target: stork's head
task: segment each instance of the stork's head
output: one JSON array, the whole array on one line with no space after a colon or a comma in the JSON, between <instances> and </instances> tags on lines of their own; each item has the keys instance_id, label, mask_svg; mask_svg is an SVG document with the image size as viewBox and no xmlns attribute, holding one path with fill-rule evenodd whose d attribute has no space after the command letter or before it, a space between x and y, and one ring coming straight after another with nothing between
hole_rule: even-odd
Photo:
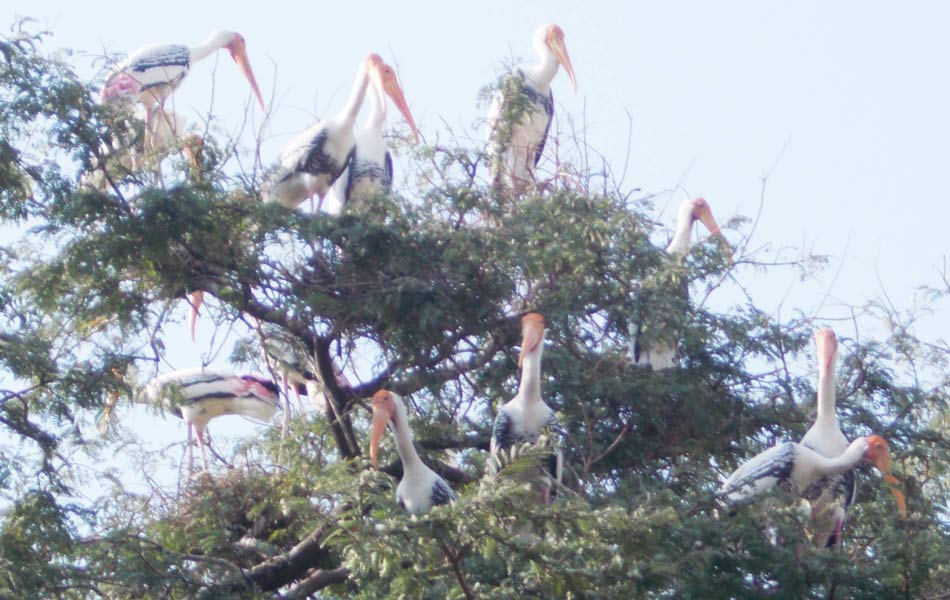
<instances>
[{"instance_id":1,"label":"stork's head","mask_svg":"<svg viewBox=\"0 0 950 600\"><path fill-rule=\"evenodd\" d=\"M816 330L814 334L819 364L819 370L825 374L833 369L837 353L838 343L835 334L831 328L826 327Z\"/></svg>"},{"instance_id":2,"label":"stork's head","mask_svg":"<svg viewBox=\"0 0 950 600\"><path fill-rule=\"evenodd\" d=\"M528 313L522 317L522 327L523 337L520 355L519 356L519 367L521 367L525 355L536 351L543 343L545 327L545 321L543 316L539 313Z\"/></svg>"},{"instance_id":3,"label":"stork's head","mask_svg":"<svg viewBox=\"0 0 950 600\"><path fill-rule=\"evenodd\" d=\"M713 215L710 207L707 201L703 197L698 197L690 202L690 206L691 216L693 221L700 221L712 235L722 235L718 224Z\"/></svg>"},{"instance_id":4,"label":"stork's head","mask_svg":"<svg viewBox=\"0 0 950 600\"><path fill-rule=\"evenodd\" d=\"M553 24L549 24L543 26L536 31L534 37L534 47L539 53L543 53L548 49L554 56L567 73L572 87L572 91L577 92L576 80L574 72L566 47L564 40L564 33L560 26Z\"/></svg>"},{"instance_id":5,"label":"stork's head","mask_svg":"<svg viewBox=\"0 0 950 600\"><path fill-rule=\"evenodd\" d=\"M891 474L891 459L887 442L884 438L878 435L870 435L865 438L867 445L864 455L864 460L871 462L882 474L884 480L890 484L889 489L896 501L902 517L906 517L906 500L901 490L895 487L899 481Z\"/></svg>"},{"instance_id":6,"label":"stork's head","mask_svg":"<svg viewBox=\"0 0 950 600\"><path fill-rule=\"evenodd\" d=\"M246 43L244 37L240 34L236 32L226 31L219 31L212 36L223 36L227 41L221 45L227 49L252 88L262 110L266 108L254 74L250 65L246 49Z\"/></svg>"},{"instance_id":7,"label":"stork's head","mask_svg":"<svg viewBox=\"0 0 950 600\"><path fill-rule=\"evenodd\" d=\"M419 142L419 133L404 96L403 90L398 82L397 76L395 70L388 64L380 60L380 64L378 68L381 81L382 89L392 100L403 116L412 131L415 143ZM385 97L381 94L379 95L384 115L386 108Z\"/></svg>"},{"instance_id":8,"label":"stork's head","mask_svg":"<svg viewBox=\"0 0 950 600\"><path fill-rule=\"evenodd\" d=\"M395 394L387 390L380 390L374 394L371 401L372 409L371 436L370 445L370 457L371 463L374 468L378 468L378 446L388 423L395 423L395 417L397 413L396 398Z\"/></svg>"},{"instance_id":9,"label":"stork's head","mask_svg":"<svg viewBox=\"0 0 950 600\"><path fill-rule=\"evenodd\" d=\"M703 197L698 197L682 204L680 209L679 218L682 222L684 218L688 223L701 222L711 234L718 237L728 250L729 247L728 242L722 233L707 201ZM729 259L731 262L731 255Z\"/></svg>"}]
</instances>

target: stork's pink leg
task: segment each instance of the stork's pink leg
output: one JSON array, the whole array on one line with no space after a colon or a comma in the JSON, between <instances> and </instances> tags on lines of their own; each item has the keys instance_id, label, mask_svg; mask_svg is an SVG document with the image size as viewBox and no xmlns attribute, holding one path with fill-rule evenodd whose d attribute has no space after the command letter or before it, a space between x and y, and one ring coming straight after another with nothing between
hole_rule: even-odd
<instances>
[{"instance_id":1,"label":"stork's pink leg","mask_svg":"<svg viewBox=\"0 0 950 600\"><path fill-rule=\"evenodd\" d=\"M202 305L204 292L201 289L188 294L188 299L191 307L189 321L189 328L192 341L196 341L196 325L199 315L199 310Z\"/></svg>"},{"instance_id":2,"label":"stork's pink leg","mask_svg":"<svg viewBox=\"0 0 950 600\"><path fill-rule=\"evenodd\" d=\"M843 520L841 519L837 519L835 525L835 537L836 545L841 546L842 542Z\"/></svg>"},{"instance_id":3,"label":"stork's pink leg","mask_svg":"<svg viewBox=\"0 0 950 600\"><path fill-rule=\"evenodd\" d=\"M202 456L203 465L206 472L210 472L210 466L208 462L207 456L207 452L205 446L204 433L204 429L195 427L198 443L200 447Z\"/></svg>"},{"instance_id":4,"label":"stork's pink leg","mask_svg":"<svg viewBox=\"0 0 950 600\"><path fill-rule=\"evenodd\" d=\"M192 424L188 422L187 427L187 441L188 463L188 479L190 480L193 474L193 447Z\"/></svg>"}]
</instances>

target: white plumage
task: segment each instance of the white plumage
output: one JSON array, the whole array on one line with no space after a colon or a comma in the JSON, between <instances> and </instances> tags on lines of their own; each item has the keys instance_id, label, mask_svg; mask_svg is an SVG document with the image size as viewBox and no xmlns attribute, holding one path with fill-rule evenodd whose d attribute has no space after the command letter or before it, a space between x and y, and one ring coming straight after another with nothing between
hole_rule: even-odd
<instances>
[{"instance_id":1,"label":"white plumage","mask_svg":"<svg viewBox=\"0 0 950 600\"><path fill-rule=\"evenodd\" d=\"M386 115L385 104L386 100L374 88L370 90L370 113L363 126L355 131L355 145L353 155L344 171L336 181L327 200L328 204L327 210L332 214L339 214L345 211L352 213L365 213L365 200L380 194L389 192L392 185L393 169L392 158L384 138L384 131Z\"/></svg>"}]
</instances>

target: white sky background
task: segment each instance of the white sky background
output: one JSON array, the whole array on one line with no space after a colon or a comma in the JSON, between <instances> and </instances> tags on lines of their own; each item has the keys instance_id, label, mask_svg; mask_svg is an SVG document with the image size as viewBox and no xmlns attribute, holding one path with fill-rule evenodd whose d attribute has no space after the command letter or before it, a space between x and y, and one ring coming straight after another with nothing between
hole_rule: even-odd
<instances>
[{"instance_id":1,"label":"white sky background","mask_svg":"<svg viewBox=\"0 0 950 600\"><path fill-rule=\"evenodd\" d=\"M574 96L562 70L552 85L562 129L569 114L579 123L586 108L588 142L607 157L616 173L627 169L626 187L641 187L644 195L682 186L656 199L657 219L671 227L677 204L689 197L704 195L721 223L738 214L754 217L759 205L761 178L772 166L763 214L751 245L796 246L833 258L817 281L800 282L792 271L774 270L762 275L741 269L735 276L752 287L759 307L789 317L796 308L813 315L828 290L832 299L817 314L816 324L832 324L845 338L854 335L850 325L828 319L842 316L841 302L859 305L886 290L898 308L910 307L917 285L939 283L937 271L949 249L944 233L950 212L942 184L950 164L950 89L948 75L950 5L941 3L821 2L488 2L248 2L208 3L167 0L159 4L6 0L7 25L15 14L35 17L55 34L47 48L64 47L89 53L126 52L155 41L198 45L216 28L242 32L265 100L275 91L274 115L263 150L265 162L274 161L283 142L313 123L314 116L333 116L348 97L358 63L369 52L377 52L395 66L423 138L431 142L444 133L443 120L458 130L485 116L477 101L479 90L496 78L501 61L515 57L534 61L530 35L544 22L561 24L579 84ZM236 129L251 91L224 51L217 55L215 111L224 127ZM191 117L209 107L215 56L197 64L175 97L175 109ZM182 326L178 368L196 366L207 347L193 346ZM944 303L927 322L926 338L950 337L950 320ZM625 165L629 112L633 120L630 156ZM211 322L199 326L199 341L211 339ZM717 306L743 302L739 295L717 298ZM389 126L397 122L398 112L390 105Z\"/></svg>"}]
</instances>

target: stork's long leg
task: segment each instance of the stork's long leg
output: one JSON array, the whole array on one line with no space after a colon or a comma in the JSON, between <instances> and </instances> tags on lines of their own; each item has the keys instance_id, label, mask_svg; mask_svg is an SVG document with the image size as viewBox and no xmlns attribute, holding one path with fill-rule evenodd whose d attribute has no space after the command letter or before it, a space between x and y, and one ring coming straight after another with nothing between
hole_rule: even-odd
<instances>
[{"instance_id":1,"label":"stork's long leg","mask_svg":"<svg viewBox=\"0 0 950 600\"><path fill-rule=\"evenodd\" d=\"M191 423L187 423L187 441L188 463L188 475L189 481L193 474L193 442L192 429L193 427Z\"/></svg>"},{"instance_id":2,"label":"stork's long leg","mask_svg":"<svg viewBox=\"0 0 950 600\"><path fill-rule=\"evenodd\" d=\"M200 447L202 456L202 460L205 472L210 472L210 467L207 456L207 452L205 447L204 432L203 428L196 428L196 432L198 443Z\"/></svg>"}]
</instances>

